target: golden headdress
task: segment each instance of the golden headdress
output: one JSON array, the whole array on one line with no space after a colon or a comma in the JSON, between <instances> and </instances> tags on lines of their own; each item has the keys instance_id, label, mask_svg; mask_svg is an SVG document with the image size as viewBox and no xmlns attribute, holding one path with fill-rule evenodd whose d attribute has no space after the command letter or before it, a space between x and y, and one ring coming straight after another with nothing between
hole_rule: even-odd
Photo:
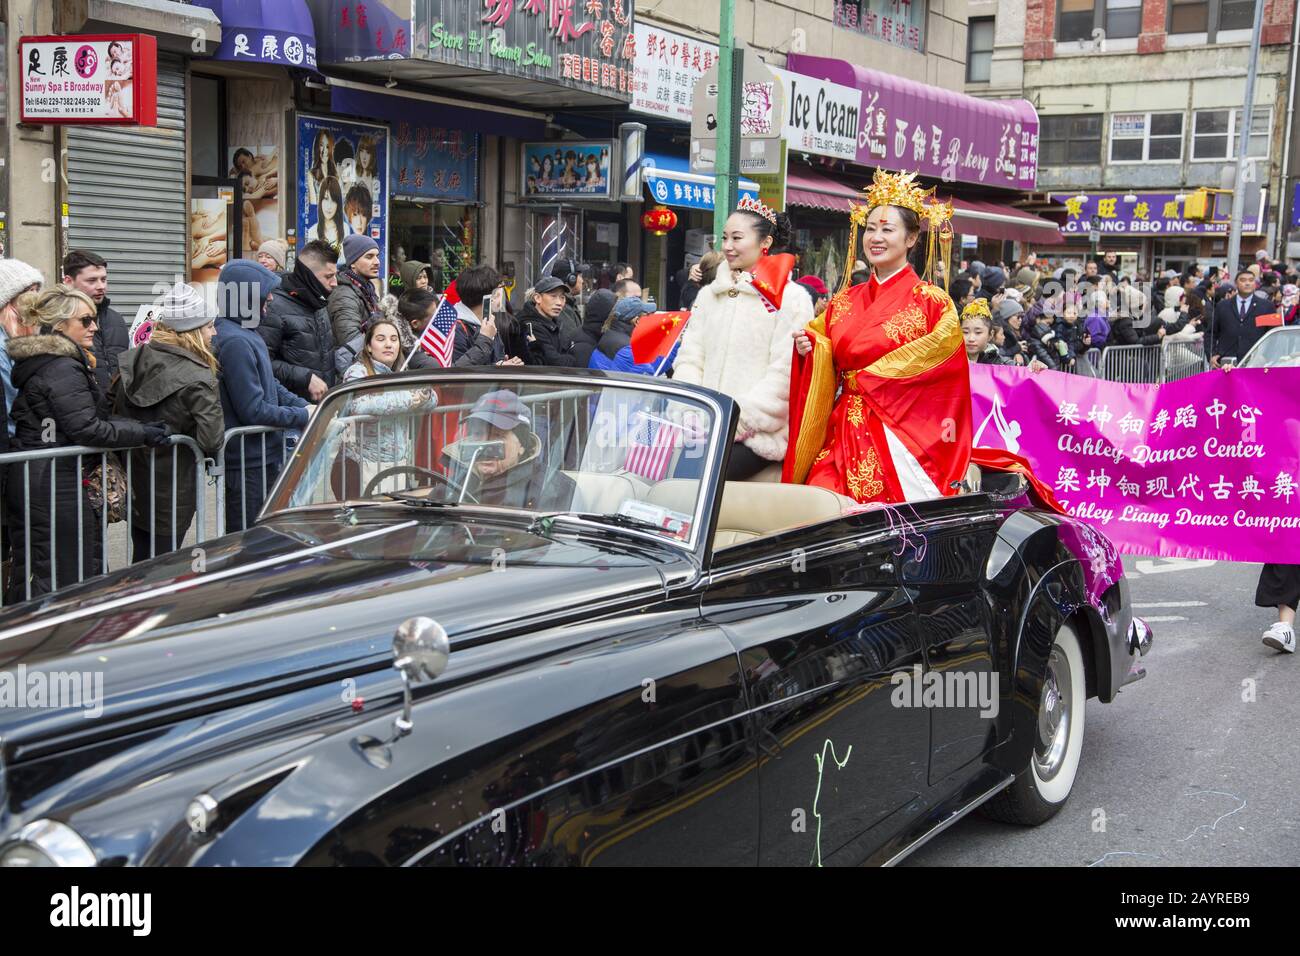
<instances>
[{"instance_id":1,"label":"golden headdress","mask_svg":"<svg viewBox=\"0 0 1300 956\"><path fill-rule=\"evenodd\" d=\"M877 206L890 205L908 209L915 213L923 223L928 223L927 258L923 278L934 285L936 261L949 262L952 238L951 220L954 213L952 204L938 201L934 196L934 188L923 188L915 182L917 173L889 173L877 168L872 183L863 190L865 202L851 204L850 218L851 222L848 261L857 257L858 230L866 224L868 213ZM840 291L846 291L850 284L850 273L846 269L845 280ZM940 253L941 259L936 259L936 252Z\"/></svg>"},{"instance_id":2,"label":"golden headdress","mask_svg":"<svg viewBox=\"0 0 1300 956\"><path fill-rule=\"evenodd\" d=\"M992 322L992 315L988 299L977 297L962 309L961 316L962 320L972 317L981 317L991 324Z\"/></svg>"}]
</instances>

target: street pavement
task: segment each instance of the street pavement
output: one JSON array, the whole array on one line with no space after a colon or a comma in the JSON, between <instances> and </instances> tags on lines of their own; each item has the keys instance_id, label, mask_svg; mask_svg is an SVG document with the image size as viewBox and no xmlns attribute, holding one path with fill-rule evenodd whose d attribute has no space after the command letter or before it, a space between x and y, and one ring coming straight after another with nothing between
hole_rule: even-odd
<instances>
[{"instance_id":1,"label":"street pavement","mask_svg":"<svg viewBox=\"0 0 1300 956\"><path fill-rule=\"evenodd\" d=\"M1144 661L1148 677L1125 688L1112 704L1088 700L1082 761L1070 800L1056 817L1036 828L1015 827L972 814L915 852L903 865L1240 866L1300 864L1300 659L1265 648L1260 638L1277 613L1253 606L1260 565L1124 558L1137 612L1151 622L1156 641Z\"/></svg>"}]
</instances>

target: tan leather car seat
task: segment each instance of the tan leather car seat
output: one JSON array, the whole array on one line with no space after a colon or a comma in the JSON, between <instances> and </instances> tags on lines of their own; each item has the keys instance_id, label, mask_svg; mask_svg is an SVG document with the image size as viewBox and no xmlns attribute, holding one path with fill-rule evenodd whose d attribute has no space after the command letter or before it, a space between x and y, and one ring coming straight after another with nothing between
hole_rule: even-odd
<instances>
[{"instance_id":1,"label":"tan leather car seat","mask_svg":"<svg viewBox=\"0 0 1300 956\"><path fill-rule=\"evenodd\" d=\"M822 488L812 486L750 481L725 482L714 546L718 549L780 531L824 521L839 516L845 508L856 504L853 500ZM685 479L670 479L658 483L650 489L645 498L648 503L680 512L691 513L694 507L698 481Z\"/></svg>"}]
</instances>

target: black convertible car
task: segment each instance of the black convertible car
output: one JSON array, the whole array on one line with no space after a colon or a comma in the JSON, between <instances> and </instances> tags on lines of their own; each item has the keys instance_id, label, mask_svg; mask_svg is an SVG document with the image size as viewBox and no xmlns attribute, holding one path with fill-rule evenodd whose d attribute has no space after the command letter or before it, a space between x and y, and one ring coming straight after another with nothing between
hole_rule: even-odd
<instances>
[{"instance_id":1,"label":"black convertible car","mask_svg":"<svg viewBox=\"0 0 1300 956\"><path fill-rule=\"evenodd\" d=\"M972 473L958 496L900 507L863 507L824 489L762 481L722 482L738 412L725 396L668 381L597 373L492 369L400 374L338 388L319 409L253 528L10 608L0 622L0 778L0 865L320 865L825 864L892 863L977 806L1005 821L1039 823L1068 799L1083 750L1086 698L1111 701L1141 670L1151 633L1135 618L1112 545L1088 527L1043 506L1016 473Z\"/></svg>"}]
</instances>

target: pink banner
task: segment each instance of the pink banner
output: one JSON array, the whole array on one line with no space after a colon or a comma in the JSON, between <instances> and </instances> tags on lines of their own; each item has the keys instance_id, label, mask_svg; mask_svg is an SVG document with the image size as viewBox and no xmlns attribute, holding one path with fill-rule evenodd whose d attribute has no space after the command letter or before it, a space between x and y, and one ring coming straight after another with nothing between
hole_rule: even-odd
<instances>
[{"instance_id":1,"label":"pink banner","mask_svg":"<svg viewBox=\"0 0 1300 956\"><path fill-rule=\"evenodd\" d=\"M1300 368L1212 371L1163 385L1126 385L1057 372L1030 373L1020 368L971 365L975 445L1006 449L1024 456L1069 512L1104 532L1121 552L1142 555L1300 564Z\"/></svg>"}]
</instances>

